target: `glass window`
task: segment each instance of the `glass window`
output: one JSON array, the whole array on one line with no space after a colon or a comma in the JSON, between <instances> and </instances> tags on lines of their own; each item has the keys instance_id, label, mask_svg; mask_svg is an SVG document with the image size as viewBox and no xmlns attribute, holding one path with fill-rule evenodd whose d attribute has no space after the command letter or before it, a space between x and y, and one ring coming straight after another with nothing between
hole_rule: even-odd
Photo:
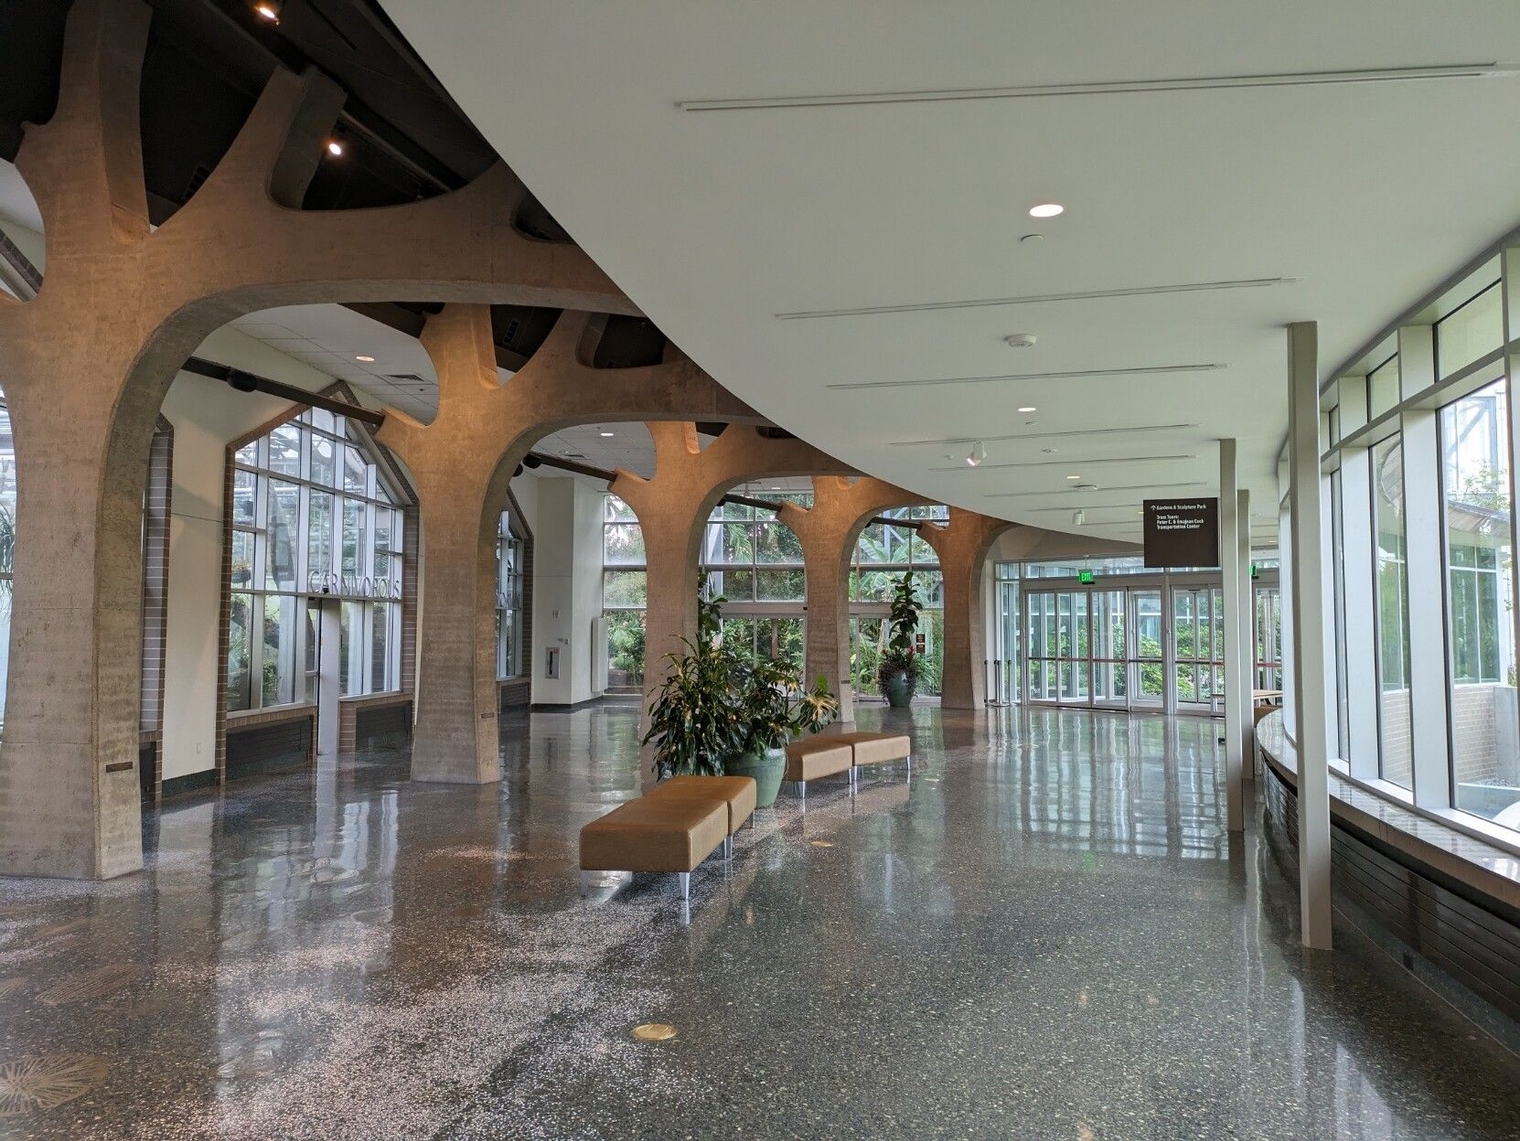
<instances>
[{"instance_id":1,"label":"glass window","mask_svg":"<svg viewBox=\"0 0 1520 1141\"><path fill-rule=\"evenodd\" d=\"M234 452L232 516L229 529L232 599L227 667L229 709L251 709L312 700L303 679L314 648L315 628L306 615L306 595L313 590L343 598L342 692L347 695L387 691L399 685L403 515L392 506L393 499L361 443L322 431L346 432L343 419L311 409ZM343 486L350 490L340 500L331 489L338 480L341 453Z\"/></svg>"},{"instance_id":2,"label":"glass window","mask_svg":"<svg viewBox=\"0 0 1520 1141\"><path fill-rule=\"evenodd\" d=\"M1370 449L1375 547L1377 661L1380 693L1380 758L1382 778L1406 788L1412 788L1411 718L1409 686L1408 594L1401 436L1393 435Z\"/></svg>"},{"instance_id":3,"label":"glass window","mask_svg":"<svg viewBox=\"0 0 1520 1141\"><path fill-rule=\"evenodd\" d=\"M1495 282L1435 324L1435 334L1438 370L1440 377L1448 376L1501 347L1504 340L1502 294L1499 281Z\"/></svg>"},{"instance_id":4,"label":"glass window","mask_svg":"<svg viewBox=\"0 0 1520 1141\"><path fill-rule=\"evenodd\" d=\"M505 511L500 514L497 536L498 581L496 605L497 679L517 677L522 673L522 625L524 557L522 543L512 532L510 512Z\"/></svg>"},{"instance_id":5,"label":"glass window","mask_svg":"<svg viewBox=\"0 0 1520 1141\"><path fill-rule=\"evenodd\" d=\"M1491 818L1520 801L1520 774L1517 770L1513 604L1511 585L1512 551L1507 381L1501 380L1440 410L1448 589L1446 621L1450 667L1452 794L1455 807Z\"/></svg>"},{"instance_id":6,"label":"glass window","mask_svg":"<svg viewBox=\"0 0 1520 1141\"><path fill-rule=\"evenodd\" d=\"M1400 403L1400 382L1398 357L1396 353L1369 374L1367 380L1369 403L1369 418L1374 419Z\"/></svg>"}]
</instances>

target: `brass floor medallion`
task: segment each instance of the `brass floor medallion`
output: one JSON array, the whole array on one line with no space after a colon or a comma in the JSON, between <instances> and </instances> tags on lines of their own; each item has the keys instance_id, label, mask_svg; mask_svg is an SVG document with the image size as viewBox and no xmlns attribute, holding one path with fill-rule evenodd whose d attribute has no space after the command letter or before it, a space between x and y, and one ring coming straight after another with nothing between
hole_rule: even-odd
<instances>
[{"instance_id":1,"label":"brass floor medallion","mask_svg":"<svg viewBox=\"0 0 1520 1141\"><path fill-rule=\"evenodd\" d=\"M813 840L811 842L812 846L822 848L830 848L834 846L833 842L824 840Z\"/></svg>"},{"instance_id":2,"label":"brass floor medallion","mask_svg":"<svg viewBox=\"0 0 1520 1141\"><path fill-rule=\"evenodd\" d=\"M675 1036L677 1030L672 1025L660 1023L649 1023L636 1026L631 1032L634 1038L641 1041L662 1041L667 1040Z\"/></svg>"},{"instance_id":3,"label":"brass floor medallion","mask_svg":"<svg viewBox=\"0 0 1520 1141\"><path fill-rule=\"evenodd\" d=\"M142 972L133 964L112 964L71 977L41 992L38 996L41 1000L51 1005L62 1005L107 996L139 980Z\"/></svg>"},{"instance_id":4,"label":"brass floor medallion","mask_svg":"<svg viewBox=\"0 0 1520 1141\"><path fill-rule=\"evenodd\" d=\"M105 1077L109 1065L102 1056L67 1054L26 1057L0 1065L0 1117L16 1117L39 1109L48 1110L81 1096L100 1084Z\"/></svg>"}]
</instances>

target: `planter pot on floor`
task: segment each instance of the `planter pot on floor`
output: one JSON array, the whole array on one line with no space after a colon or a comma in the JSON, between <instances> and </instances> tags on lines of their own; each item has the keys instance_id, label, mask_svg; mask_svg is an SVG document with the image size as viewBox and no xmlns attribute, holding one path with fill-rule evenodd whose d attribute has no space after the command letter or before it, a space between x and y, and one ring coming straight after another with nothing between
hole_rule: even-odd
<instances>
[{"instance_id":1,"label":"planter pot on floor","mask_svg":"<svg viewBox=\"0 0 1520 1141\"><path fill-rule=\"evenodd\" d=\"M916 680L903 669L889 673L880 679L882 691L890 707L897 708L907 707L913 698L916 688Z\"/></svg>"},{"instance_id":2,"label":"planter pot on floor","mask_svg":"<svg viewBox=\"0 0 1520 1141\"><path fill-rule=\"evenodd\" d=\"M786 758L784 748L730 756L723 761L725 775L753 777L757 785L756 807L768 807L775 803L784 774Z\"/></svg>"}]
</instances>

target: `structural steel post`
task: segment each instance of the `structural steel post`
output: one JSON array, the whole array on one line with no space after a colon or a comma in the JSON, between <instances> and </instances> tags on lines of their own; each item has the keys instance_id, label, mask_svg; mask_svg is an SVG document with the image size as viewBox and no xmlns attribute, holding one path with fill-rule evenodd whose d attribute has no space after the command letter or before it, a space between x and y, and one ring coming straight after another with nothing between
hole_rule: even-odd
<instances>
[{"instance_id":1,"label":"structural steel post","mask_svg":"<svg viewBox=\"0 0 1520 1141\"><path fill-rule=\"evenodd\" d=\"M1316 323L1300 322L1288 326L1290 497L1292 543L1293 683L1296 699L1296 755L1298 778L1299 864L1303 945L1328 950L1333 946L1328 765L1330 746L1324 633L1328 616L1324 587L1323 503L1320 452L1320 425Z\"/></svg>"},{"instance_id":2,"label":"structural steel post","mask_svg":"<svg viewBox=\"0 0 1520 1141\"><path fill-rule=\"evenodd\" d=\"M1240 581L1245 569L1241 564L1239 535L1243 526L1248 528L1248 520L1241 520L1238 513L1237 478L1237 444L1235 439L1220 439L1219 444L1219 538L1224 610L1225 710L1227 827L1230 832L1242 832L1244 819L1242 790L1243 750L1242 727L1250 705L1242 705L1241 647L1247 619L1241 607Z\"/></svg>"}]
</instances>

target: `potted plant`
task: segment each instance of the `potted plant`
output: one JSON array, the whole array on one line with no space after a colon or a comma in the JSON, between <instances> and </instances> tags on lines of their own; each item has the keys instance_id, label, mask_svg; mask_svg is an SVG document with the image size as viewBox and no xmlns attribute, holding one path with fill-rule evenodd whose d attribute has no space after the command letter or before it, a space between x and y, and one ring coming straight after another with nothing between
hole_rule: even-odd
<instances>
[{"instance_id":1,"label":"potted plant","mask_svg":"<svg viewBox=\"0 0 1520 1141\"><path fill-rule=\"evenodd\" d=\"M879 661L876 674L879 687L891 707L900 708L910 704L915 691L919 673L919 661L915 649L914 638L922 606L914 590L914 571L904 572L893 590L889 620L890 635L888 644Z\"/></svg>"},{"instance_id":2,"label":"potted plant","mask_svg":"<svg viewBox=\"0 0 1520 1141\"><path fill-rule=\"evenodd\" d=\"M665 655L671 666L651 705L649 729L640 744L655 744L654 768L661 780L673 775L723 775L723 760L739 746L739 718L729 699L734 665L716 639L718 600L699 600L698 636L695 642L682 638L687 653Z\"/></svg>"},{"instance_id":3,"label":"potted plant","mask_svg":"<svg viewBox=\"0 0 1520 1141\"><path fill-rule=\"evenodd\" d=\"M820 675L811 691L803 687L799 671L787 665L769 660L737 668L734 704L738 719L735 750L723 760L724 773L752 777L757 783L757 808L774 804L785 770L785 746L794 736L819 731L832 720L839 707L838 699L829 692L826 677Z\"/></svg>"},{"instance_id":4,"label":"potted plant","mask_svg":"<svg viewBox=\"0 0 1520 1141\"><path fill-rule=\"evenodd\" d=\"M655 745L654 768L661 779L679 774L752 776L757 781L757 807L773 804L785 769L784 747L794 734L819 731L837 714L838 704L822 675L812 690L804 689L797 669L771 660L750 665L724 649L719 638L721 598L699 601L698 638L684 643L687 653L666 655L671 667L650 708L650 727L641 743Z\"/></svg>"}]
</instances>

